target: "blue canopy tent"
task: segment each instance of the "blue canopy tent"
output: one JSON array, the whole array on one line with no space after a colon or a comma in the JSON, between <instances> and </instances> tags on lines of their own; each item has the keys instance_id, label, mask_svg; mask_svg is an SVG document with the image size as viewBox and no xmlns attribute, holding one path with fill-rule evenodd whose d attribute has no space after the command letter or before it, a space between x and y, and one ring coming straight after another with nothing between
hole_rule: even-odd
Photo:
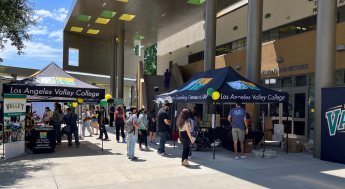
<instances>
[{"instance_id":1,"label":"blue canopy tent","mask_svg":"<svg viewBox=\"0 0 345 189\"><path fill-rule=\"evenodd\" d=\"M216 107L216 103L233 103L237 101L235 100L240 100L244 103L288 103L289 99L289 94L285 92L275 91L261 86L250 81L239 74L231 67L227 67L219 69L211 70L194 74L192 78L184 84L176 89L170 92L155 96L155 100L158 104L163 101L169 101L175 103L207 103L207 89L212 88L220 93L220 98L214 101Z\"/></svg>"}]
</instances>

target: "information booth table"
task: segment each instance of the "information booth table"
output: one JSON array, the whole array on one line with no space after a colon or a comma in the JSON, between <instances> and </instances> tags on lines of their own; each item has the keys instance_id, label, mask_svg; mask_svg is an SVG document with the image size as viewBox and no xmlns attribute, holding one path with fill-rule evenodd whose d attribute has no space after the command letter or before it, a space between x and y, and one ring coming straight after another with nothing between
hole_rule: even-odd
<instances>
[{"instance_id":1,"label":"information booth table","mask_svg":"<svg viewBox=\"0 0 345 189\"><path fill-rule=\"evenodd\" d=\"M56 143L56 133L55 129L35 129L31 131L32 135L33 149L32 151L35 153L48 153L53 152L55 151Z\"/></svg>"}]
</instances>

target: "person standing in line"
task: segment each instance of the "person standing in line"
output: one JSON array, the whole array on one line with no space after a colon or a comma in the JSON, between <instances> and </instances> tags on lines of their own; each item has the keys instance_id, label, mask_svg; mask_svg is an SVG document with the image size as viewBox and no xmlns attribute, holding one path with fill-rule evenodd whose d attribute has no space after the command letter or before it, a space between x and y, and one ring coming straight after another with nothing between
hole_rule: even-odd
<instances>
[{"instance_id":1,"label":"person standing in line","mask_svg":"<svg viewBox=\"0 0 345 189\"><path fill-rule=\"evenodd\" d=\"M195 114L194 119L191 119L191 126L189 130L191 134L192 137L196 136L194 135L194 131L198 129L199 123L199 115ZM188 158L191 159L192 157L192 152L190 147L189 152Z\"/></svg>"},{"instance_id":2,"label":"person standing in line","mask_svg":"<svg viewBox=\"0 0 345 189\"><path fill-rule=\"evenodd\" d=\"M156 122L157 124L157 119L155 115L155 109L152 109L150 112L149 117L148 115L148 120L149 126L148 124L149 137L150 143L148 144L158 145L154 142L157 134L156 129L157 125Z\"/></svg>"},{"instance_id":3,"label":"person standing in line","mask_svg":"<svg viewBox=\"0 0 345 189\"><path fill-rule=\"evenodd\" d=\"M46 106L45 111L43 115L42 119L44 123L49 123L50 117L51 117L50 114L50 109L51 108L47 107Z\"/></svg>"},{"instance_id":4,"label":"person standing in line","mask_svg":"<svg viewBox=\"0 0 345 189\"><path fill-rule=\"evenodd\" d=\"M189 166L188 157L190 147L190 143L194 143L192 136L190 132L191 125L190 118L190 111L187 109L183 109L177 120L177 125L180 132L179 138L183 145L182 158L181 165L184 166Z\"/></svg>"},{"instance_id":5,"label":"person standing in line","mask_svg":"<svg viewBox=\"0 0 345 189\"><path fill-rule=\"evenodd\" d=\"M137 138L138 131L140 128L137 123L138 122L138 118L136 112L137 112L137 108L134 106L133 105L130 109L130 110L132 114L128 120L132 125L133 123L134 128L133 132L129 133L127 133L128 137L127 144L128 142L128 155L129 159L133 160L133 161L138 159L138 157L135 157L134 154L135 145Z\"/></svg>"},{"instance_id":6,"label":"person standing in line","mask_svg":"<svg viewBox=\"0 0 345 189\"><path fill-rule=\"evenodd\" d=\"M51 119L53 122L53 127L56 131L56 141L57 141L56 145L61 145L61 126L64 114L61 109L61 105L57 103L54 103L55 109L54 113L53 111L53 117L52 115ZM50 120L49 121L50 123Z\"/></svg>"},{"instance_id":7,"label":"person standing in line","mask_svg":"<svg viewBox=\"0 0 345 189\"><path fill-rule=\"evenodd\" d=\"M85 129L87 128L89 133L91 134L88 136L92 137L93 136L92 133L90 126L91 126L91 119L90 112L89 112L87 107L84 107L83 110L82 119L83 123L82 130L82 135L84 138L85 134Z\"/></svg>"},{"instance_id":8,"label":"person standing in line","mask_svg":"<svg viewBox=\"0 0 345 189\"><path fill-rule=\"evenodd\" d=\"M67 124L65 125L70 125L71 130L71 134L70 132L67 137L68 139L68 146L71 147L72 147L72 134L73 134L75 139L76 147L79 148L80 144L79 142L78 129L77 125L78 115L72 112L71 109L72 108L67 108L67 114L63 116L63 123Z\"/></svg>"},{"instance_id":9,"label":"person standing in line","mask_svg":"<svg viewBox=\"0 0 345 189\"><path fill-rule=\"evenodd\" d=\"M123 109L123 107L124 106L120 105L116 108L117 112L116 110L114 117L115 115L115 120L116 132L116 137L117 143L119 143L120 133L120 129L121 131L122 140L126 139L125 138L124 129L125 113Z\"/></svg>"},{"instance_id":10,"label":"person standing in line","mask_svg":"<svg viewBox=\"0 0 345 189\"><path fill-rule=\"evenodd\" d=\"M163 106L158 112L157 118L158 128L158 133L160 136L160 141L158 150L158 154L161 155L165 155L165 144L168 138L168 133L170 129L170 126L172 122L169 119L168 121L168 116L167 111L169 110L170 104L167 102L165 102Z\"/></svg>"},{"instance_id":11,"label":"person standing in line","mask_svg":"<svg viewBox=\"0 0 345 189\"><path fill-rule=\"evenodd\" d=\"M234 143L235 155L235 159L238 160L238 152L237 146L238 140L240 141L241 145L241 159L245 159L247 158L244 154L244 145L245 135L248 134L248 128L247 115L246 111L242 108L241 109L242 102L239 100L237 100L236 103L236 107L232 109L231 110L228 117L228 120L232 126L232 135Z\"/></svg>"},{"instance_id":12,"label":"person standing in line","mask_svg":"<svg viewBox=\"0 0 345 189\"><path fill-rule=\"evenodd\" d=\"M143 149L141 145L142 141L144 141L145 145L145 150L149 150L148 146L147 145L147 137L148 123L148 119L146 115L147 111L146 112L146 108L143 108L141 114L139 116L139 120L138 120L140 128L140 133L139 146L139 150L141 150L142 151Z\"/></svg>"},{"instance_id":13,"label":"person standing in line","mask_svg":"<svg viewBox=\"0 0 345 189\"><path fill-rule=\"evenodd\" d=\"M91 113L91 125L92 133L95 135L98 135L98 116L99 112L98 109L98 105L95 109L95 106L92 106ZM94 132L94 127L96 127L96 134Z\"/></svg>"},{"instance_id":14,"label":"person standing in line","mask_svg":"<svg viewBox=\"0 0 345 189\"><path fill-rule=\"evenodd\" d=\"M98 116L98 121L100 129L100 135L98 139L97 137L97 139L105 140L109 140L107 132L105 126L105 111L103 106L101 104L100 106L100 110ZM105 136L105 138L103 139L103 133Z\"/></svg>"},{"instance_id":15,"label":"person standing in line","mask_svg":"<svg viewBox=\"0 0 345 189\"><path fill-rule=\"evenodd\" d=\"M115 106L117 105L113 104L114 105L110 107L110 121L109 126L112 127L113 127L113 123L115 118L114 114L115 112Z\"/></svg>"},{"instance_id":16,"label":"person standing in line","mask_svg":"<svg viewBox=\"0 0 345 189\"><path fill-rule=\"evenodd\" d=\"M167 90L169 87L170 80L171 74L167 68L165 74L164 72L165 84L165 89Z\"/></svg>"}]
</instances>

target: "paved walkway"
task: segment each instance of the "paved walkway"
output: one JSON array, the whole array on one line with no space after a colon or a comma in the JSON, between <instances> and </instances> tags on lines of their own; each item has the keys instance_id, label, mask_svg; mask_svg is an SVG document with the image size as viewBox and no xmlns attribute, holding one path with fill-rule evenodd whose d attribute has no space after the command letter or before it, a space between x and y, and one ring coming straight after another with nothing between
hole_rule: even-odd
<instances>
[{"instance_id":1,"label":"paved walkway","mask_svg":"<svg viewBox=\"0 0 345 189\"><path fill-rule=\"evenodd\" d=\"M321 161L313 158L311 154L286 154L279 148L271 147L279 151L277 159L252 158L251 154L247 154L248 160L233 160L234 154L221 147L216 148L216 159L212 159L212 151L204 152L194 152L193 157L190 161L192 167L188 168L180 166L182 148L179 143L174 150L173 142L169 141L167 145L166 150L169 156L159 156L156 152L157 146L153 146L152 150L143 152L138 150L137 144L135 154L140 157L140 161L136 162L129 161L126 157L126 144L116 142L113 129L107 128L111 132L109 136L112 140L104 143L104 151L101 153L101 141L96 140L96 137L87 137L81 142L81 148L68 148L65 140L62 146L57 146L56 153L44 154L33 154L0 162L0 188L33 188L37 189L72 188L126 188L145 189L162 188L167 189L186 188L190 189L197 188L277 188L281 189L286 188L344 188L345 178L345 166Z\"/></svg>"}]
</instances>

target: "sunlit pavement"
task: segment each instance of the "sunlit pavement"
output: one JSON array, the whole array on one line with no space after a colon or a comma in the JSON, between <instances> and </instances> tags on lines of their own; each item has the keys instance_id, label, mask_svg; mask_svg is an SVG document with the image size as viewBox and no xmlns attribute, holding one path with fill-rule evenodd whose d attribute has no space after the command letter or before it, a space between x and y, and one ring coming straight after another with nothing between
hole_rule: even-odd
<instances>
[{"instance_id":1,"label":"sunlit pavement","mask_svg":"<svg viewBox=\"0 0 345 189\"><path fill-rule=\"evenodd\" d=\"M278 151L278 158L274 159L252 158L251 154L247 154L248 160L234 160L234 153L228 151L221 147L216 147L216 156L214 160L212 151L202 152L193 152L193 157L190 161L192 167L188 168L180 166L182 150L181 144L176 144L176 148L173 148L173 141L168 141L166 147L167 156L157 156L157 150L158 145L152 146L150 151L139 151L137 143L135 154L139 157L139 161L134 162L127 159L126 154L126 144L116 142L114 128L107 127L111 141L104 141L104 150L101 152L101 142L94 137L86 137L81 142L80 148L68 148L66 140L62 145L58 146L55 153L43 154L33 154L0 162L0 188L33 188L37 189L70 188L134 188L138 189L153 188L235 188L331 188L344 188L345 178L345 166L321 161L313 158L311 154L286 154L280 148L270 147Z\"/></svg>"}]
</instances>

